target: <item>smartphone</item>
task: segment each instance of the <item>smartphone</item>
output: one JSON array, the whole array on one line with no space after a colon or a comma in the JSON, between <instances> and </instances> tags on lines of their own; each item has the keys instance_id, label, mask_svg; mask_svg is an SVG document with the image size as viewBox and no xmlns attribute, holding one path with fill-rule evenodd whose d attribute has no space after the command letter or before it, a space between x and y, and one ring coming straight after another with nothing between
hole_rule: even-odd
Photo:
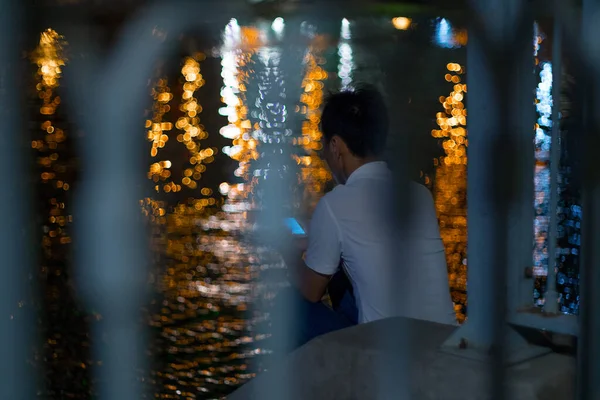
<instances>
[{"instance_id":1,"label":"smartphone","mask_svg":"<svg viewBox=\"0 0 600 400\"><path fill-rule=\"evenodd\" d=\"M288 228L294 236L306 236L306 232L295 218L285 218L285 223Z\"/></svg>"}]
</instances>

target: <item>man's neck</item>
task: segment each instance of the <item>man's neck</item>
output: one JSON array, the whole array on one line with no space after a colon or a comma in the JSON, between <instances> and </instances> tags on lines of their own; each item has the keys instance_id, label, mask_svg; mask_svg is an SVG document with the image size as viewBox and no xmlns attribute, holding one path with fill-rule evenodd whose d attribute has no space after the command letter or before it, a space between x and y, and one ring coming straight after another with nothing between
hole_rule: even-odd
<instances>
[{"instance_id":1,"label":"man's neck","mask_svg":"<svg viewBox=\"0 0 600 400\"><path fill-rule=\"evenodd\" d=\"M347 180L351 174L361 167L369 163L383 161L380 157L367 157L365 158L354 158L348 162L344 171Z\"/></svg>"}]
</instances>

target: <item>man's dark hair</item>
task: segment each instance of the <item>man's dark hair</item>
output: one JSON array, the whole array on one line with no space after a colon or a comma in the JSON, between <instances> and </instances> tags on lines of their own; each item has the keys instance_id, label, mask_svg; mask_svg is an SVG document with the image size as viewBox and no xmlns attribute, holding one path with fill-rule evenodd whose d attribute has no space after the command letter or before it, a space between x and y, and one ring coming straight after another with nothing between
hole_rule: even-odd
<instances>
[{"instance_id":1,"label":"man's dark hair","mask_svg":"<svg viewBox=\"0 0 600 400\"><path fill-rule=\"evenodd\" d=\"M325 139L328 143L334 135L338 135L346 144L351 152L358 157L378 156L382 154L385 148L389 124L387 108L381 95L373 86L364 85L352 90L346 90L330 95L326 100L321 119L321 128Z\"/></svg>"}]
</instances>

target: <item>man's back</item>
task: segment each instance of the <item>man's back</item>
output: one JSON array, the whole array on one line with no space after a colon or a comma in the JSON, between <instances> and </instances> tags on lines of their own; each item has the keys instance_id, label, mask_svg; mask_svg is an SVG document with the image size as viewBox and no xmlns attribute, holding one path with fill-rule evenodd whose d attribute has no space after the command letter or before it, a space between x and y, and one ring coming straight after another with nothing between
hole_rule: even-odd
<instances>
[{"instance_id":1,"label":"man's back","mask_svg":"<svg viewBox=\"0 0 600 400\"><path fill-rule=\"evenodd\" d=\"M336 229L344 268L353 286L361 324L394 315L389 299L399 302L402 315L444 323L455 323L449 291L445 257L432 198L428 190L421 185L413 184L411 192L414 197L414 204L409 231L411 239L410 246L414 251L412 265L398 253L398 236L393 233L397 227L393 225L392 182L391 173L384 162L372 162L362 166L351 174L345 185L340 185L324 197L317 208L316 216L320 221L312 225L317 229L323 226L323 220L328 220ZM397 282L392 285L390 279L392 267L403 269L402 275L410 282ZM306 262L310 267L311 257L310 250ZM310 231L311 236L321 236L316 232ZM401 287L407 290L399 293Z\"/></svg>"}]
</instances>

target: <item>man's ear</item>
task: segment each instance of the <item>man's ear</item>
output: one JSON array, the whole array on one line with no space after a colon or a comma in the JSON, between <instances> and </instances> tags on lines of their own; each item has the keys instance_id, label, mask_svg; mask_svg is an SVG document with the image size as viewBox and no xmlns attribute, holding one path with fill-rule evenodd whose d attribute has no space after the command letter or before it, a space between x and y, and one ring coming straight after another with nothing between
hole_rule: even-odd
<instances>
[{"instance_id":1,"label":"man's ear","mask_svg":"<svg viewBox=\"0 0 600 400\"><path fill-rule=\"evenodd\" d=\"M343 150L344 143L338 135L334 135L331 139L329 144L332 154L335 158L339 157Z\"/></svg>"}]
</instances>

